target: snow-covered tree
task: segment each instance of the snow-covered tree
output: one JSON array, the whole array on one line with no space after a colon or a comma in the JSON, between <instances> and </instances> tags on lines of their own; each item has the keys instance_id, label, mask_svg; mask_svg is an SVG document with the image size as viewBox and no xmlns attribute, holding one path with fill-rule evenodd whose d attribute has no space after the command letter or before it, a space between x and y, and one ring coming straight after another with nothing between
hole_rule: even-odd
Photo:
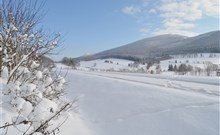
<instances>
[{"instance_id":1,"label":"snow-covered tree","mask_svg":"<svg viewBox=\"0 0 220 135\"><path fill-rule=\"evenodd\" d=\"M156 67L156 74L160 74L161 72L161 68L160 64L157 64Z\"/></svg>"},{"instance_id":2,"label":"snow-covered tree","mask_svg":"<svg viewBox=\"0 0 220 135\"><path fill-rule=\"evenodd\" d=\"M24 135L29 134L56 134L56 132L62 123L59 118L68 117L68 110L71 108L72 104L67 101L64 96L65 85L66 83L64 78L60 74L53 73L46 67L42 68L40 60L41 56L48 54L53 50L58 47L60 36L60 34L54 34L50 36L45 35L42 29L38 29L37 25L41 16L39 15L41 7L36 1L22 0L1 0L0 4L0 54L0 63L1 77L6 81L3 87L3 96L7 98L8 107L12 112L14 114L10 121L5 122L4 125L0 125L1 130L3 127L6 131L19 125L25 125L26 130L20 133Z\"/></svg>"},{"instance_id":3,"label":"snow-covered tree","mask_svg":"<svg viewBox=\"0 0 220 135\"><path fill-rule=\"evenodd\" d=\"M218 66L208 61L204 62L204 65L205 71L208 77L209 75L210 77L211 72L215 71L218 67Z\"/></svg>"}]
</instances>

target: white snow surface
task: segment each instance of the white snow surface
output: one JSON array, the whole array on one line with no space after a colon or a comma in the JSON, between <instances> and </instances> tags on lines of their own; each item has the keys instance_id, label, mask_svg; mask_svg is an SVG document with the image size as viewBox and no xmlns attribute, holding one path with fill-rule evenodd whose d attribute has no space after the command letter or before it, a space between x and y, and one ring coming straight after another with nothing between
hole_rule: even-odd
<instances>
[{"instance_id":1,"label":"white snow surface","mask_svg":"<svg viewBox=\"0 0 220 135\"><path fill-rule=\"evenodd\" d=\"M188 82L180 80L179 82L175 82L175 80L161 79L154 76L156 78L142 77L135 74L131 75L122 75L110 73L88 72L70 71L67 80L71 81L73 85L68 88L68 98L78 97L79 111L90 130L96 135L162 135L219 135L219 85L210 83L197 82L192 80L191 84ZM174 87L176 83L182 85L178 87ZM200 79L205 81L213 78ZM219 81L219 78L213 79ZM202 86L204 91L200 90Z\"/></svg>"},{"instance_id":2,"label":"white snow surface","mask_svg":"<svg viewBox=\"0 0 220 135\"><path fill-rule=\"evenodd\" d=\"M66 96L71 100L76 98L78 99L77 103L78 107L77 112L72 112L66 123L61 127L60 132L61 135L71 135L75 134L80 135L219 135L219 106L219 77L198 77L165 75L152 75L133 73L128 73L94 72L69 70L66 80L68 83ZM0 108L3 108L1 115L2 116L1 123L13 116L7 108L4 108L5 104L1 102ZM8 132L9 135L14 135L20 133L14 129L13 129Z\"/></svg>"}]
</instances>

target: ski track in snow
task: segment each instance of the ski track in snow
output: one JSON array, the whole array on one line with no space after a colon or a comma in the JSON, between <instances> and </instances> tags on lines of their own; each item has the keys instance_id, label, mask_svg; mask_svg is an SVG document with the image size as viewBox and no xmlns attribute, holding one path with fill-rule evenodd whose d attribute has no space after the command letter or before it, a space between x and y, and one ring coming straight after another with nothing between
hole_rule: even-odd
<instances>
[{"instance_id":1,"label":"ski track in snow","mask_svg":"<svg viewBox=\"0 0 220 135\"><path fill-rule=\"evenodd\" d=\"M208 83L199 82L192 80L192 82L191 83L189 79L188 81L179 79L171 78L168 79L159 77L159 78L148 76L144 76L132 74L115 73L109 72L109 73L91 72L80 72L83 73L101 77L126 81L134 83L139 83L148 85L152 85L164 87L174 88L177 90L181 90L191 92L200 93L198 94L203 94L211 96L220 96L219 85L212 83L206 82ZM197 89L190 85L194 84L205 85L205 87L197 88ZM156 81L151 81L145 80L146 78L155 79ZM208 90L204 88L211 88L209 87L214 87L215 90ZM134 78L134 76L139 78L141 81ZM162 79L163 83L158 83L157 81L161 81ZM130 79L126 78L129 77Z\"/></svg>"}]
</instances>

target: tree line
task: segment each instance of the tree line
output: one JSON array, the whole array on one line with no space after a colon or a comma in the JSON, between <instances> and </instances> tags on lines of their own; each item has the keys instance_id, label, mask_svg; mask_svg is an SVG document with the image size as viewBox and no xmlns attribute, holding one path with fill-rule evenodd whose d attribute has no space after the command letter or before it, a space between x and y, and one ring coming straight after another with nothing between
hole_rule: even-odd
<instances>
[{"instance_id":1,"label":"tree line","mask_svg":"<svg viewBox=\"0 0 220 135\"><path fill-rule=\"evenodd\" d=\"M210 76L212 72L216 71L218 67L217 65L210 62L204 62L204 68L203 68L196 66L193 67L193 66L189 64L185 64L183 63L178 66L176 65L169 64L168 69L168 71L173 71L178 74L183 75L188 74L186 73L190 73L192 75L200 75L204 74L208 76Z\"/></svg>"}]
</instances>

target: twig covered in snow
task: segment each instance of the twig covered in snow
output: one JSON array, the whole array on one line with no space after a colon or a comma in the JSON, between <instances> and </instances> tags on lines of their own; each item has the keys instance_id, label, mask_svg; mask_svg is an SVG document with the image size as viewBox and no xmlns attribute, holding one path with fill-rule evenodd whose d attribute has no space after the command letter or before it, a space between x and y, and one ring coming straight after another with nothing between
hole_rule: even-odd
<instances>
[{"instance_id":1,"label":"twig covered in snow","mask_svg":"<svg viewBox=\"0 0 220 135\"><path fill-rule=\"evenodd\" d=\"M36 133L47 134L52 134L58 127L49 126L52 122L59 123L60 116L69 111L73 104L64 99L65 84L66 85L65 78L61 76L61 74L54 73L42 64L41 60L44 55L51 53L54 49L58 47L60 38L60 34L49 36L45 35L42 29L38 29L37 24L39 20L39 16L38 14L41 8L37 6L37 1L15 0L2 0L0 7L0 27L1 31L0 36L0 53L1 57L0 62L0 75L7 81L3 89L3 96L7 96L10 97L9 102L9 107L15 115L8 121L6 125L2 125L0 129L6 129L6 135L9 128L17 128L23 135ZM16 127L23 124L25 125L30 124L24 131L21 131Z\"/></svg>"}]
</instances>

